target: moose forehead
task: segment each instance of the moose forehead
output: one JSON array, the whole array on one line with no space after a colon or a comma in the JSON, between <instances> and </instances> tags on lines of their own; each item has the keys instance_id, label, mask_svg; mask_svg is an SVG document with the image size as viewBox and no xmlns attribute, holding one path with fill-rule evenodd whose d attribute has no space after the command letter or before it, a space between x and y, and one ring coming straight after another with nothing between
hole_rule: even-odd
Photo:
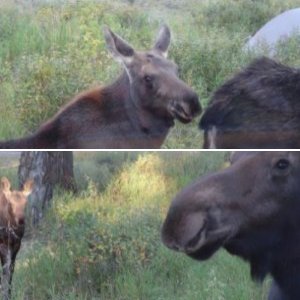
<instances>
[{"instance_id":1,"label":"moose forehead","mask_svg":"<svg viewBox=\"0 0 300 300\"><path fill-rule=\"evenodd\" d=\"M10 197L9 197L11 202L12 201L16 204L21 204L26 203L26 198L23 194L22 192L16 191L12 191Z\"/></svg>"},{"instance_id":2,"label":"moose forehead","mask_svg":"<svg viewBox=\"0 0 300 300\"><path fill-rule=\"evenodd\" d=\"M143 68L144 71L146 68L150 68L154 70L161 69L169 72L176 73L178 69L177 65L172 61L167 59L153 51L144 52L140 51L135 53L135 57L133 61L133 66L139 66Z\"/></svg>"},{"instance_id":3,"label":"moose forehead","mask_svg":"<svg viewBox=\"0 0 300 300\"><path fill-rule=\"evenodd\" d=\"M262 163L263 162L270 163L274 162L279 159L284 158L289 159L290 162L294 163L299 162L300 157L300 153L296 152L280 151L268 152L248 151L250 152L244 151L237 151L239 152L235 152L231 153L230 158L230 164L234 164L240 161L248 160L252 162ZM257 164L252 166L257 167Z\"/></svg>"}]
</instances>

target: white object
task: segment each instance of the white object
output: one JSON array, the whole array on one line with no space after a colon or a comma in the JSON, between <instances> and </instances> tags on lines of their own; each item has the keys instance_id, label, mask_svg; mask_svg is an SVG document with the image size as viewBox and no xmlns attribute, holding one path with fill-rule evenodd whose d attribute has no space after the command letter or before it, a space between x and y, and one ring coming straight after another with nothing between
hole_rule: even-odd
<instances>
[{"instance_id":1,"label":"white object","mask_svg":"<svg viewBox=\"0 0 300 300\"><path fill-rule=\"evenodd\" d=\"M258 50L262 48L268 49L271 55L274 54L275 48L277 43L282 40L291 37L293 34L300 33L300 8L296 8L284 12L281 14L275 17L268 22L255 33L248 41L245 46L245 50L249 50L253 51Z\"/></svg>"}]
</instances>

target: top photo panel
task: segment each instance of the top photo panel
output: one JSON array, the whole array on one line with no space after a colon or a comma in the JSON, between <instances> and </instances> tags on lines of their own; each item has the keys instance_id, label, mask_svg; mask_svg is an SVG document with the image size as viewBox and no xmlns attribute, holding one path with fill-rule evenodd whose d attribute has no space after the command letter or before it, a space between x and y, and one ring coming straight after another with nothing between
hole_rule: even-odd
<instances>
[{"instance_id":1,"label":"top photo panel","mask_svg":"<svg viewBox=\"0 0 300 300\"><path fill-rule=\"evenodd\" d=\"M84 1L68 0L1 0L0 7L0 149L7 149L237 149L300 149L300 0L268 0L260 1L238 0L147 0L94 0Z\"/></svg>"}]
</instances>

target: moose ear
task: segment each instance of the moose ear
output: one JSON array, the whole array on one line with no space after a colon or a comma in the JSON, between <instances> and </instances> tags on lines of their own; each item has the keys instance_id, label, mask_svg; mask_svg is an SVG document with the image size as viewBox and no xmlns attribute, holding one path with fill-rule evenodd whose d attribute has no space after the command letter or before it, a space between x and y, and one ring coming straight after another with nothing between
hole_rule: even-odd
<instances>
[{"instance_id":1,"label":"moose ear","mask_svg":"<svg viewBox=\"0 0 300 300\"><path fill-rule=\"evenodd\" d=\"M10 192L11 185L9 181L6 177L2 177L1 180L1 188L4 193Z\"/></svg>"},{"instance_id":2,"label":"moose ear","mask_svg":"<svg viewBox=\"0 0 300 300\"><path fill-rule=\"evenodd\" d=\"M153 49L158 51L166 58L168 54L168 48L170 44L171 36L170 30L168 26L167 25L163 25L160 29L160 30L157 36Z\"/></svg>"},{"instance_id":3,"label":"moose ear","mask_svg":"<svg viewBox=\"0 0 300 300\"><path fill-rule=\"evenodd\" d=\"M116 34L111 31L109 27L105 26L104 26L103 30L106 43L108 49L116 60L119 62L123 63L126 65L130 64L132 62L135 51L134 50L129 44Z\"/></svg>"},{"instance_id":4,"label":"moose ear","mask_svg":"<svg viewBox=\"0 0 300 300\"><path fill-rule=\"evenodd\" d=\"M31 193L33 189L34 184L34 180L33 179L29 179L24 183L23 187L22 192L25 197L29 196Z\"/></svg>"}]
</instances>

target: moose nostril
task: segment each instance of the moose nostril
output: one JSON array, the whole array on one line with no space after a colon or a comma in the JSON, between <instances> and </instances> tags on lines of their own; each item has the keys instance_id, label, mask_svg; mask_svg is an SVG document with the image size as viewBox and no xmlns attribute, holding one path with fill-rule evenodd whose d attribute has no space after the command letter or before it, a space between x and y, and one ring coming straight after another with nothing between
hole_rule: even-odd
<instances>
[{"instance_id":1,"label":"moose nostril","mask_svg":"<svg viewBox=\"0 0 300 300\"><path fill-rule=\"evenodd\" d=\"M167 242L167 244L164 240L164 245L168 247L170 249L175 251L179 251L181 249L174 243L176 242Z\"/></svg>"},{"instance_id":2,"label":"moose nostril","mask_svg":"<svg viewBox=\"0 0 300 300\"><path fill-rule=\"evenodd\" d=\"M24 218L20 218L18 222L20 226L21 225L24 225L25 223L25 219Z\"/></svg>"},{"instance_id":3,"label":"moose nostril","mask_svg":"<svg viewBox=\"0 0 300 300\"><path fill-rule=\"evenodd\" d=\"M172 237L168 236L166 236L163 232L161 239L164 245L170 249L177 251L179 251L179 247L177 245L175 241Z\"/></svg>"},{"instance_id":4,"label":"moose nostril","mask_svg":"<svg viewBox=\"0 0 300 300\"><path fill-rule=\"evenodd\" d=\"M171 247L168 247L171 249L175 251L180 251L180 249L177 245L173 244L172 243Z\"/></svg>"}]
</instances>

